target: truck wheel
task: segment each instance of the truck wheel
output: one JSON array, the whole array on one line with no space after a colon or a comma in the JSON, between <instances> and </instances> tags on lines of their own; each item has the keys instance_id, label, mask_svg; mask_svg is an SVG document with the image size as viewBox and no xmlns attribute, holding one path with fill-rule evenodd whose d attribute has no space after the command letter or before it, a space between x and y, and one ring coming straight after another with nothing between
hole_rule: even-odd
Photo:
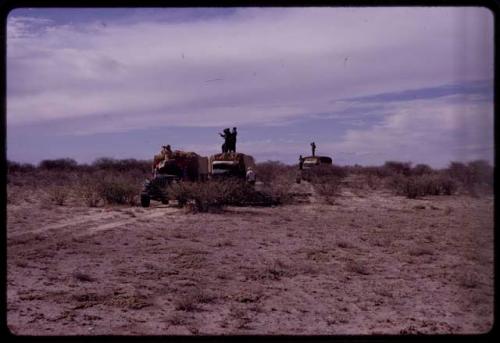
<instances>
[{"instance_id":1,"label":"truck wheel","mask_svg":"<svg viewBox=\"0 0 500 343\"><path fill-rule=\"evenodd\" d=\"M150 198L148 194L141 194L141 206L144 207L149 207L150 205Z\"/></svg>"}]
</instances>

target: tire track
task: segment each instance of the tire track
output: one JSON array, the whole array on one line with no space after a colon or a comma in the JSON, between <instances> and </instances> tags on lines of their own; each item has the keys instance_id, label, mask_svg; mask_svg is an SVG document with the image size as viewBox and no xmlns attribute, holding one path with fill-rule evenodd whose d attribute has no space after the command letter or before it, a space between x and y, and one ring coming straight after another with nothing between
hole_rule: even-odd
<instances>
[{"instance_id":1,"label":"tire track","mask_svg":"<svg viewBox=\"0 0 500 343\"><path fill-rule=\"evenodd\" d=\"M113 220L117 215L127 216L124 212L112 211L108 213L104 213L85 215L65 220L61 222L44 226L37 229L15 234L8 234L8 240L17 239L28 236L33 236L35 237L40 234L53 231L55 232L59 232L63 230L69 230L73 236L78 237L91 235L97 232L111 229L136 222L140 220L157 218L178 212L178 209L161 207L161 208L150 209L145 213L132 212L135 216L129 219L125 218L117 218ZM83 231L82 233L74 234L79 231Z\"/></svg>"}]
</instances>

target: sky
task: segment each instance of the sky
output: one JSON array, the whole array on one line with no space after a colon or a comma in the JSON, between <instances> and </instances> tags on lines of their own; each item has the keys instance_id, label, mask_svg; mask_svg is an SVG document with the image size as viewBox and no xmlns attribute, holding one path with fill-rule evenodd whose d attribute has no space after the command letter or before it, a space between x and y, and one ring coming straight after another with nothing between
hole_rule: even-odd
<instances>
[{"instance_id":1,"label":"sky","mask_svg":"<svg viewBox=\"0 0 500 343\"><path fill-rule=\"evenodd\" d=\"M446 167L450 161L494 160L493 102L493 15L488 9L479 7L417 7L311 8L216 8L14 9L7 18L7 159L35 164L44 159L72 158L81 163L89 163L100 157L150 159L163 145L170 144L174 150L193 151L205 156L218 153L223 142L218 133L227 127L238 127L237 150L254 156L258 162L277 160L288 164L297 163L299 155L310 155L310 142L316 142L317 154L329 156L339 165L380 165L389 160L424 163L437 168Z\"/></svg>"}]
</instances>

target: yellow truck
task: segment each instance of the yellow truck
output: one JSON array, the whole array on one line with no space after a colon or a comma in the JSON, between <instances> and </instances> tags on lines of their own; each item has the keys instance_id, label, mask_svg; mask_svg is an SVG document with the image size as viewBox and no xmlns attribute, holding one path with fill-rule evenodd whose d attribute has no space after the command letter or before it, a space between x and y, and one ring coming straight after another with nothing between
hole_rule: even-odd
<instances>
[{"instance_id":1,"label":"yellow truck","mask_svg":"<svg viewBox=\"0 0 500 343\"><path fill-rule=\"evenodd\" d=\"M209 166L208 166L210 177L215 179L223 177L234 177L241 178L245 179L248 168L251 167L255 172L255 162L253 157L242 153L229 152L227 153L223 153L217 154L210 156L209 161Z\"/></svg>"},{"instance_id":2,"label":"yellow truck","mask_svg":"<svg viewBox=\"0 0 500 343\"><path fill-rule=\"evenodd\" d=\"M150 200L160 201L163 203L168 203L168 198L166 193L166 189L169 184L173 182L184 181L204 181L208 179L208 158L197 154L193 152L187 152L176 150L168 157L156 164L153 173L153 179L146 179L140 197L142 206L147 208L150 204Z\"/></svg>"}]
</instances>

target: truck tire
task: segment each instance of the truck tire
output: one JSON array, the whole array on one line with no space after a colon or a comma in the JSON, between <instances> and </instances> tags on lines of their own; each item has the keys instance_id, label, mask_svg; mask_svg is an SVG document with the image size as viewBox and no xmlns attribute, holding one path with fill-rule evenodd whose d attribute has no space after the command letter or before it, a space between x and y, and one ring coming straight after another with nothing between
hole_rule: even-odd
<instances>
[{"instance_id":1,"label":"truck tire","mask_svg":"<svg viewBox=\"0 0 500 343\"><path fill-rule=\"evenodd\" d=\"M148 194L141 194L140 198L141 202L141 206L144 207L149 207L150 205L150 198Z\"/></svg>"}]
</instances>

